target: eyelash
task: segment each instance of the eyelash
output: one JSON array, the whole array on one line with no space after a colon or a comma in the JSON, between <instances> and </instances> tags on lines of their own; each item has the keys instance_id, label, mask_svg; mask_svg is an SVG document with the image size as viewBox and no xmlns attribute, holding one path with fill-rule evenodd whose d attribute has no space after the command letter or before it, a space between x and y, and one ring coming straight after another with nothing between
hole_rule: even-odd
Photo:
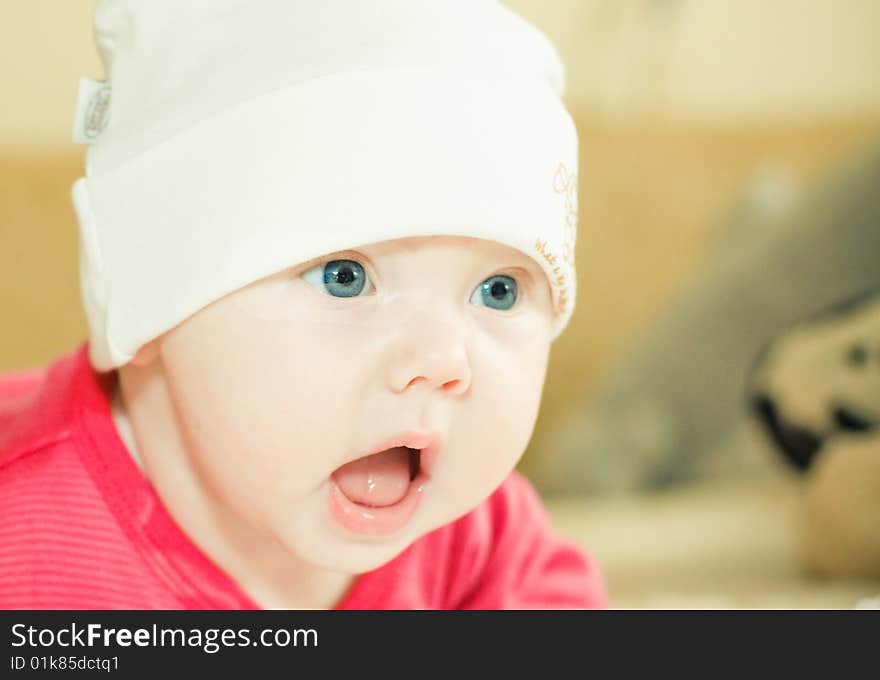
<instances>
[{"instance_id":1,"label":"eyelash","mask_svg":"<svg viewBox=\"0 0 880 680\"><path fill-rule=\"evenodd\" d=\"M371 283L372 290L366 296L375 294L377 287L374 280L376 276L371 266L366 263L366 257L353 253L344 252L325 257L318 261L313 261L303 266L299 273L299 277L319 267L324 268L328 263L339 260L348 260L356 262L362 267ZM507 276L514 280L516 285L517 295L516 301L511 309L518 307L522 304L521 300L527 296L532 277L523 269L516 267L497 271L481 279L471 290L467 297L469 302L474 290L486 281L496 276ZM366 297L359 295L353 297Z\"/></svg>"}]
</instances>

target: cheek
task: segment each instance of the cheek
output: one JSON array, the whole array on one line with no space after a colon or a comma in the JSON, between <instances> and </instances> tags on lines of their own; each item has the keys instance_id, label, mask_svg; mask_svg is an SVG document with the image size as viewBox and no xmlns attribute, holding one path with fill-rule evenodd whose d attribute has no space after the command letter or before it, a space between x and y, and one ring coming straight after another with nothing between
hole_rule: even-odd
<instances>
[{"instance_id":1,"label":"cheek","mask_svg":"<svg viewBox=\"0 0 880 680\"><path fill-rule=\"evenodd\" d=\"M515 466L530 440L538 413L546 370L549 342L510 347L506 352L499 344L479 356L475 364L470 405L462 412L461 427L455 431L461 458L455 464L454 476L476 493L485 496L495 489Z\"/></svg>"},{"instance_id":2,"label":"cheek","mask_svg":"<svg viewBox=\"0 0 880 680\"><path fill-rule=\"evenodd\" d=\"M539 315L532 315L511 326L506 334L494 337L493 342L482 348L477 365L480 372L479 381L475 380L475 386L484 386L487 392L491 391L493 400L505 407L498 409L499 424L507 426L521 437L523 432L529 437L536 418L546 375L550 348L549 327Z\"/></svg>"},{"instance_id":3,"label":"cheek","mask_svg":"<svg viewBox=\"0 0 880 680\"><path fill-rule=\"evenodd\" d=\"M354 384L357 380L353 339L346 334L330 334L302 323L292 324L260 321L229 314L218 308L192 319L166 338L162 352L172 396L188 441L187 448L204 477L217 491L240 507L266 507L278 503L287 503L318 488L346 451L349 436L346 427L357 396Z\"/></svg>"}]
</instances>

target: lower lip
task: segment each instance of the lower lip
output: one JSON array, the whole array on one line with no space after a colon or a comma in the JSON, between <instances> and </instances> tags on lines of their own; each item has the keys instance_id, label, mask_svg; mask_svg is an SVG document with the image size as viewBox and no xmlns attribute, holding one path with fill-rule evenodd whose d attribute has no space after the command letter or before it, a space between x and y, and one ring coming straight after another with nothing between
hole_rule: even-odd
<instances>
[{"instance_id":1,"label":"lower lip","mask_svg":"<svg viewBox=\"0 0 880 680\"><path fill-rule=\"evenodd\" d=\"M406 525L418 508L429 480L428 476L421 469L416 478L412 480L405 496L395 504L381 507L372 507L353 502L343 493L333 478L330 478L330 511L335 520L344 528L354 533L365 535L386 536L394 533Z\"/></svg>"}]
</instances>

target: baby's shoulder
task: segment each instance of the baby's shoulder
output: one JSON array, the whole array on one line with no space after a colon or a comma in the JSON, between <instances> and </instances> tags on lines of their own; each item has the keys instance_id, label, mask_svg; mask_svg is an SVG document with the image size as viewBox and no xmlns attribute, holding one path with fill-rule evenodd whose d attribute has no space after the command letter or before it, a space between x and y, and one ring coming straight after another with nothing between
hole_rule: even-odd
<instances>
[{"instance_id":1,"label":"baby's shoulder","mask_svg":"<svg viewBox=\"0 0 880 680\"><path fill-rule=\"evenodd\" d=\"M71 439L72 416L75 403L79 398L75 386L77 362L85 360L78 353L60 356L44 367L22 371L11 372L0 375L0 474L8 473L8 468L38 452Z\"/></svg>"},{"instance_id":2,"label":"baby's shoulder","mask_svg":"<svg viewBox=\"0 0 880 680\"><path fill-rule=\"evenodd\" d=\"M34 394L46 377L47 368L41 368L10 372L0 374L0 415L20 407L21 401Z\"/></svg>"},{"instance_id":3,"label":"baby's shoulder","mask_svg":"<svg viewBox=\"0 0 880 680\"><path fill-rule=\"evenodd\" d=\"M38 411L41 392L46 379L47 368L36 369L0 374L0 475L15 461L33 450L40 443L36 430L39 424Z\"/></svg>"}]
</instances>

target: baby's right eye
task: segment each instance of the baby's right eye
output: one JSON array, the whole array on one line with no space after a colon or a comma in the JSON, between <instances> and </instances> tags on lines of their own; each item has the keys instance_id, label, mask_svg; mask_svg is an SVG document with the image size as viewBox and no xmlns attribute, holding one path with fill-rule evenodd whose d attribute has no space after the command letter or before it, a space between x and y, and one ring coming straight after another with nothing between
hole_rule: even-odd
<instances>
[{"instance_id":1,"label":"baby's right eye","mask_svg":"<svg viewBox=\"0 0 880 680\"><path fill-rule=\"evenodd\" d=\"M312 268L302 274L302 278L312 286L335 297L353 297L371 292L373 288L372 284L361 264L353 260L342 259L330 261Z\"/></svg>"}]
</instances>

